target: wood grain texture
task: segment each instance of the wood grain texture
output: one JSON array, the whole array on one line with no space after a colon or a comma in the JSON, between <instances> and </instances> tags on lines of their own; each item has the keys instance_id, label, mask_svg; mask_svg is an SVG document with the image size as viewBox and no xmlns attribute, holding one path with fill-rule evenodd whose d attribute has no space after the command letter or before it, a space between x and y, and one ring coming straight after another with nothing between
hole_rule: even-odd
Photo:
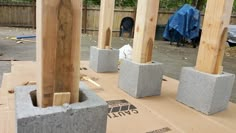
<instances>
[{"instance_id":1,"label":"wood grain texture","mask_svg":"<svg viewBox=\"0 0 236 133\"><path fill-rule=\"evenodd\" d=\"M132 60L139 63L146 63L151 61L152 59L152 54L153 44L155 37L155 33L157 21L158 12L159 8L159 0L138 0L138 3L136 21L134 35L133 47Z\"/></svg>"},{"instance_id":2,"label":"wood grain texture","mask_svg":"<svg viewBox=\"0 0 236 133\"><path fill-rule=\"evenodd\" d=\"M53 102L53 94L56 92L71 92L71 96L70 103L78 102L79 92L79 73L80 51L80 42L82 19L82 0L43 0L41 1L37 1L37 52L37 60L39 73L37 81L38 85L37 97L38 99L38 104L42 107L52 106Z\"/></svg>"},{"instance_id":3,"label":"wood grain texture","mask_svg":"<svg viewBox=\"0 0 236 133\"><path fill-rule=\"evenodd\" d=\"M225 50L225 46L228 35L228 28L225 28L223 31L220 42L220 45L218 53L215 67L214 74L222 74L223 72L223 65L222 67L223 61Z\"/></svg>"},{"instance_id":4,"label":"wood grain texture","mask_svg":"<svg viewBox=\"0 0 236 133\"><path fill-rule=\"evenodd\" d=\"M101 0L100 14L99 21L99 25L98 42L98 48L104 49L110 47L111 47L112 30L113 24L114 8L115 4L115 0Z\"/></svg>"},{"instance_id":5,"label":"wood grain texture","mask_svg":"<svg viewBox=\"0 0 236 133\"><path fill-rule=\"evenodd\" d=\"M71 93L69 92L64 92L60 93L54 93L53 102L53 106L61 106L66 103L70 103L70 99Z\"/></svg>"},{"instance_id":6,"label":"wood grain texture","mask_svg":"<svg viewBox=\"0 0 236 133\"><path fill-rule=\"evenodd\" d=\"M208 73L213 74L220 74L222 71L222 65L224 53L225 45L224 47L227 37L227 28L229 24L230 20L231 12L232 12L233 0L208 0L207 3L206 11L205 12L205 16L203 24L202 35L200 43L199 51L197 59L196 68L197 70Z\"/></svg>"}]
</instances>

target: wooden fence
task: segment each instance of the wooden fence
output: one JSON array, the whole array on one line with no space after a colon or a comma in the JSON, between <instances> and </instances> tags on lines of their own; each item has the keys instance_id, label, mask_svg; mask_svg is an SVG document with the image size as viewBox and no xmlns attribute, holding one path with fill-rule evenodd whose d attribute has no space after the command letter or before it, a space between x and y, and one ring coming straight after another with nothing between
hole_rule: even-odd
<instances>
[{"instance_id":1,"label":"wooden fence","mask_svg":"<svg viewBox=\"0 0 236 133\"><path fill-rule=\"evenodd\" d=\"M7 26L28 27L35 27L36 19L36 13L35 9L36 9L35 3L21 4L8 4L0 3L0 26ZM97 7L84 7L83 10L83 21L82 25L83 29L83 33L91 34L93 35L97 35L99 26L99 7L95 6ZM136 13L136 9L134 8L116 8L114 14L113 32L113 36L119 36L120 23L123 18L128 16L133 18L135 20ZM159 12L158 21L157 25L165 25L167 22L169 18L174 12L172 11L166 11L160 10ZM232 15L231 20L231 24L236 24L236 15ZM203 17L205 15L202 15L202 19Z\"/></svg>"},{"instance_id":2,"label":"wooden fence","mask_svg":"<svg viewBox=\"0 0 236 133\"><path fill-rule=\"evenodd\" d=\"M17 3L1 2L0 0L0 26L8 26L25 27L35 27L36 21L36 6L35 2L27 3Z\"/></svg>"},{"instance_id":3,"label":"wooden fence","mask_svg":"<svg viewBox=\"0 0 236 133\"><path fill-rule=\"evenodd\" d=\"M83 32L86 33L90 34L97 35L99 26L99 7L90 7L88 8L84 8L83 11ZM119 36L120 26L121 20L125 17L131 17L135 20L136 9L132 8L116 8L114 12L113 31L113 36Z\"/></svg>"}]
</instances>

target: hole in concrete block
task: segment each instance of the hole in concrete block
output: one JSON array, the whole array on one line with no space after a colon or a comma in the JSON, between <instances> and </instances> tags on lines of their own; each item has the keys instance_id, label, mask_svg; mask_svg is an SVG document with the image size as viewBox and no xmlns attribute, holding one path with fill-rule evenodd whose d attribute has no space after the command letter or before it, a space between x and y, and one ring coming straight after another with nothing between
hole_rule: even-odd
<instances>
[{"instance_id":1,"label":"hole in concrete block","mask_svg":"<svg viewBox=\"0 0 236 133\"><path fill-rule=\"evenodd\" d=\"M167 81L167 80L163 78L162 81Z\"/></svg>"},{"instance_id":2,"label":"hole in concrete block","mask_svg":"<svg viewBox=\"0 0 236 133\"><path fill-rule=\"evenodd\" d=\"M80 103L85 101L89 98L83 93L85 92L79 91L79 101Z\"/></svg>"},{"instance_id":3,"label":"hole in concrete block","mask_svg":"<svg viewBox=\"0 0 236 133\"><path fill-rule=\"evenodd\" d=\"M38 105L37 106L37 101L36 90L31 92L30 93L30 94L33 106L37 107Z\"/></svg>"},{"instance_id":4,"label":"hole in concrete block","mask_svg":"<svg viewBox=\"0 0 236 133\"><path fill-rule=\"evenodd\" d=\"M38 107L37 102L37 91L35 90L30 92L30 96L32 101L32 103L34 107ZM86 101L88 98L84 93L85 92L80 91L79 94L80 94L79 97L79 103Z\"/></svg>"}]
</instances>

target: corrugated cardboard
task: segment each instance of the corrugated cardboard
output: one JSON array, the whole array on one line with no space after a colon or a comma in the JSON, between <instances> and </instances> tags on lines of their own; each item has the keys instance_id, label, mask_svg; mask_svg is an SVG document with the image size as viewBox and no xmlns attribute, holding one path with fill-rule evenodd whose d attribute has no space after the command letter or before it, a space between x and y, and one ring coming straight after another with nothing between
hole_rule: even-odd
<instances>
[{"instance_id":1,"label":"corrugated cardboard","mask_svg":"<svg viewBox=\"0 0 236 133\"><path fill-rule=\"evenodd\" d=\"M197 133L234 133L236 130L236 105L231 103L229 104L229 108L225 111L211 116L207 116L180 103L175 100L178 85L178 81L167 77L164 77L161 96L157 96L138 99L133 98L118 88L118 73L107 73L99 74L92 71L88 66L88 62L84 61L81 64L81 68L88 68L81 70L81 74L96 82L96 84L88 81L84 81L94 92L108 102L109 108L107 130L108 133L168 133L176 132ZM22 85L28 81L32 81L36 79L36 64L31 62L12 62L12 72L8 74L4 74L2 86L0 93L1 106L0 107L0 133L8 133L16 131L10 128L14 128L14 115L9 115L14 113L14 94L7 93L8 90L14 88L15 86ZM149 80L155 80L154 78ZM5 121L8 121L8 125Z\"/></svg>"}]
</instances>

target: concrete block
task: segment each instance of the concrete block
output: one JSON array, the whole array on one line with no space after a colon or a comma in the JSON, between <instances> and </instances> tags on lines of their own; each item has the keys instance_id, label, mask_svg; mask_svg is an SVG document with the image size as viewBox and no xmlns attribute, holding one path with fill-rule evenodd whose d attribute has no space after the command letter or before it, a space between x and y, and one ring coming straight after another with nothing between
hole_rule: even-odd
<instances>
[{"instance_id":1,"label":"concrete block","mask_svg":"<svg viewBox=\"0 0 236 133\"><path fill-rule=\"evenodd\" d=\"M36 86L28 86L18 87L15 89L16 113L16 119L17 133L106 133L107 116L108 108L107 103L96 95L91 91L81 82L80 89L80 103L69 104L65 104L62 106L49 107L45 108L40 108L34 105L38 102L34 101L32 103L32 99L36 99Z\"/></svg>"},{"instance_id":2,"label":"concrete block","mask_svg":"<svg viewBox=\"0 0 236 133\"><path fill-rule=\"evenodd\" d=\"M117 72L118 70L119 54L119 50L115 49L100 49L96 47L92 46L91 45L90 52L90 60L89 64L90 68L94 70L94 71L99 73L112 72Z\"/></svg>"},{"instance_id":3,"label":"concrete block","mask_svg":"<svg viewBox=\"0 0 236 133\"><path fill-rule=\"evenodd\" d=\"M124 90L126 92L130 95L136 98L140 98L148 96L153 96L162 94L161 93L161 89L163 74L162 63L155 62L148 64L141 64L133 62L129 60L125 59L124 61L123 59L120 67L119 82L118 84L120 89Z\"/></svg>"},{"instance_id":4,"label":"concrete block","mask_svg":"<svg viewBox=\"0 0 236 133\"><path fill-rule=\"evenodd\" d=\"M233 74L223 72L225 73L218 75L216 75L205 73L198 71L191 67L184 67L182 70L180 78L180 83L178 89L177 97L177 101L178 101L203 113L209 115L225 110L227 108L233 86L235 75Z\"/></svg>"}]
</instances>

